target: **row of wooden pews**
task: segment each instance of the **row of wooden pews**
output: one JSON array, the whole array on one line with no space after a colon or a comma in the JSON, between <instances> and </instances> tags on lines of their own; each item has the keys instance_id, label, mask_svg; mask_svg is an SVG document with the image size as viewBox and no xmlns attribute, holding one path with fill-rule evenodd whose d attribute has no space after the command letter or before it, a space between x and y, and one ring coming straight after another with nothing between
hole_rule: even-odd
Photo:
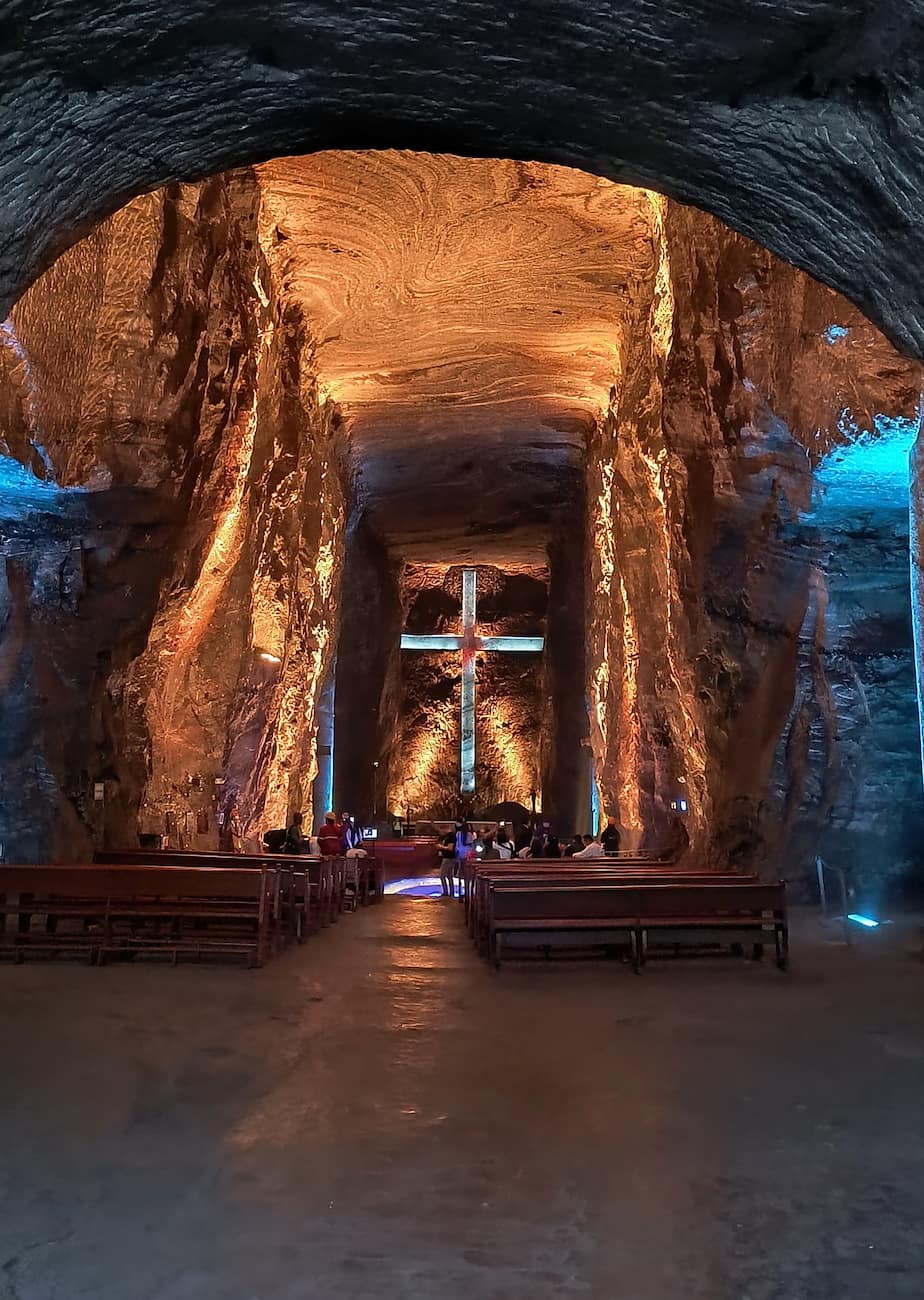
<instances>
[{"instance_id":1,"label":"row of wooden pews","mask_svg":"<svg viewBox=\"0 0 924 1300\"><path fill-rule=\"evenodd\" d=\"M312 919L319 926L326 926L336 921L341 912L381 901L384 893L384 863L375 857L356 858L348 857L328 858L270 854L242 855L180 850L131 850L127 851L99 851L93 861L98 864L111 864L179 866L190 868L212 868L232 866L239 869L261 870L270 868L285 871L297 870L305 872L308 878Z\"/></svg>"},{"instance_id":2,"label":"row of wooden pews","mask_svg":"<svg viewBox=\"0 0 924 1300\"><path fill-rule=\"evenodd\" d=\"M380 901L384 890L383 868L375 859L278 857L138 850L100 854L92 864L29 866L0 865L0 954L21 961L32 955L77 954L98 965L115 956L144 953L171 957L236 956L257 967L290 944L304 943L311 933L335 923L342 912Z\"/></svg>"},{"instance_id":3,"label":"row of wooden pews","mask_svg":"<svg viewBox=\"0 0 924 1300\"><path fill-rule=\"evenodd\" d=\"M588 942L625 948L639 973L650 955L716 946L741 948L750 943L754 957L761 957L765 943L773 943L778 968L787 969L789 944L784 883L763 884L756 876L682 869L666 862L596 859L583 862L532 860L482 863L472 866L464 896L467 927L478 950L498 968L511 951L586 946Z\"/></svg>"}]
</instances>

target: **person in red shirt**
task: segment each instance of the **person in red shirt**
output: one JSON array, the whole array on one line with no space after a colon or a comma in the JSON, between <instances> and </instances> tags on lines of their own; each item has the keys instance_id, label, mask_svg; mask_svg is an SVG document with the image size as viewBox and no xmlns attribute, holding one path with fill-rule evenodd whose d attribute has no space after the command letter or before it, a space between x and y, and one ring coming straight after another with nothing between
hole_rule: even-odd
<instances>
[{"instance_id":1,"label":"person in red shirt","mask_svg":"<svg viewBox=\"0 0 924 1300\"><path fill-rule=\"evenodd\" d=\"M325 821L318 832L318 840L320 851L323 856L341 856L343 852L344 830L342 824L338 822L335 813L329 811L325 817Z\"/></svg>"}]
</instances>

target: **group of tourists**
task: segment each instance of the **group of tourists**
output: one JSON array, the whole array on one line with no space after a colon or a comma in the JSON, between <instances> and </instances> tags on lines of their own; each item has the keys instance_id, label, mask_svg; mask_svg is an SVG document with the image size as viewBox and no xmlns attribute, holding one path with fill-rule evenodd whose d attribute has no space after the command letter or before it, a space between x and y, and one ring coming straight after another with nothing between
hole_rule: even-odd
<instances>
[{"instance_id":1,"label":"group of tourists","mask_svg":"<svg viewBox=\"0 0 924 1300\"><path fill-rule=\"evenodd\" d=\"M295 812L286 831L268 831L263 838L264 847L269 851L295 855L346 857L367 856L363 847L363 833L354 816L347 812L339 813L328 811L314 836L306 832L302 812Z\"/></svg>"},{"instance_id":2,"label":"group of tourists","mask_svg":"<svg viewBox=\"0 0 924 1300\"><path fill-rule=\"evenodd\" d=\"M444 897L454 897L457 885L461 890L466 862L519 859L552 859L573 858L582 860L614 856L619 852L620 836L615 818L611 817L599 836L573 834L563 842L548 823L536 823L524 826L512 837L504 823L500 823L495 831L486 831L479 837L469 821L457 822L455 828L442 836L439 844L441 885Z\"/></svg>"}]
</instances>

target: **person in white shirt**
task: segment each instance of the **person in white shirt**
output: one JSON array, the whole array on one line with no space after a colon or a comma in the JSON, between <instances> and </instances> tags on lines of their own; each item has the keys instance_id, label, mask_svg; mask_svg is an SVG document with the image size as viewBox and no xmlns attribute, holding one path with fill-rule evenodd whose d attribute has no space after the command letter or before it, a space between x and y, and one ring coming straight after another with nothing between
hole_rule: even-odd
<instances>
[{"instance_id":1,"label":"person in white shirt","mask_svg":"<svg viewBox=\"0 0 924 1300\"><path fill-rule=\"evenodd\" d=\"M346 850L363 848L363 834L362 827L356 824L356 819L348 813L343 813L341 817L341 821L344 827L344 842Z\"/></svg>"},{"instance_id":2,"label":"person in white shirt","mask_svg":"<svg viewBox=\"0 0 924 1300\"><path fill-rule=\"evenodd\" d=\"M572 860L576 860L597 859L606 857L606 852L600 840L586 835L584 838L585 847L579 852L575 852L572 857Z\"/></svg>"}]
</instances>

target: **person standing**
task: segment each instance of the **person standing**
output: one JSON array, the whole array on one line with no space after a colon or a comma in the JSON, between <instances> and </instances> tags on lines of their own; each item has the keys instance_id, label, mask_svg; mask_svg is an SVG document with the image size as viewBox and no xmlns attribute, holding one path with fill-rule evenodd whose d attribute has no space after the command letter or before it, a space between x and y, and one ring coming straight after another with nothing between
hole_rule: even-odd
<instances>
[{"instance_id":1,"label":"person standing","mask_svg":"<svg viewBox=\"0 0 924 1300\"><path fill-rule=\"evenodd\" d=\"M239 807L236 803L231 806L228 816L227 829L227 836L230 852L234 854L244 854L244 832Z\"/></svg>"},{"instance_id":2,"label":"person standing","mask_svg":"<svg viewBox=\"0 0 924 1300\"><path fill-rule=\"evenodd\" d=\"M438 848L440 863L440 878L443 897L452 897L454 892L453 877L455 862L455 831L448 831L441 837Z\"/></svg>"},{"instance_id":3,"label":"person standing","mask_svg":"<svg viewBox=\"0 0 924 1300\"><path fill-rule=\"evenodd\" d=\"M455 844L456 874L459 880L459 897L464 896L466 873L469 864L475 855L476 836L470 822L464 821L459 824L456 831Z\"/></svg>"},{"instance_id":4,"label":"person standing","mask_svg":"<svg viewBox=\"0 0 924 1300\"><path fill-rule=\"evenodd\" d=\"M514 852L513 846L508 836L505 826L502 825L498 830L495 845L500 859L505 860L512 859Z\"/></svg>"},{"instance_id":5,"label":"person standing","mask_svg":"<svg viewBox=\"0 0 924 1300\"><path fill-rule=\"evenodd\" d=\"M289 827L287 831L284 846L284 852L288 854L303 854L306 849L306 842L303 830L303 817L301 812L296 812L293 816Z\"/></svg>"},{"instance_id":6,"label":"person standing","mask_svg":"<svg viewBox=\"0 0 924 1300\"><path fill-rule=\"evenodd\" d=\"M341 856L343 852L344 834L344 828L338 821L335 813L331 811L326 813L324 823L319 829L317 837L321 856Z\"/></svg>"},{"instance_id":7,"label":"person standing","mask_svg":"<svg viewBox=\"0 0 924 1300\"><path fill-rule=\"evenodd\" d=\"M607 825L600 838L604 851L607 856L616 856L619 850L620 844L620 834L615 818L611 816L607 818Z\"/></svg>"},{"instance_id":8,"label":"person standing","mask_svg":"<svg viewBox=\"0 0 924 1300\"><path fill-rule=\"evenodd\" d=\"M363 848L363 837L362 828L356 823L356 819L346 811L341 817L344 835L344 845L346 851Z\"/></svg>"}]
</instances>

